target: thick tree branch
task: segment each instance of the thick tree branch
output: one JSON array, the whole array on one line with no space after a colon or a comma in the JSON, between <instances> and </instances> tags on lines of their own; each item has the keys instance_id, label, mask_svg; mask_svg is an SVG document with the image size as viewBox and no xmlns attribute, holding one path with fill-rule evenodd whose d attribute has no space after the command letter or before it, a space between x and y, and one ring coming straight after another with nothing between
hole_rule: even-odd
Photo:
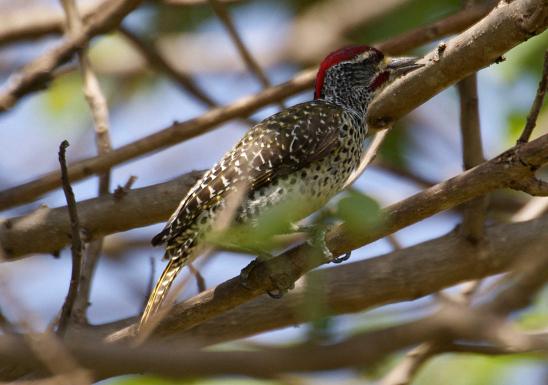
<instances>
[{"instance_id":1,"label":"thick tree branch","mask_svg":"<svg viewBox=\"0 0 548 385\"><path fill-rule=\"evenodd\" d=\"M84 241L89 241L109 234L164 221L176 207L181 198L202 174L202 172L192 172L172 181L152 186L129 191L121 197L116 193L83 201L77 205L82 227L89 238ZM51 209L42 207L31 213L21 217L0 221L0 242L6 251L6 255L10 258L31 253L49 252L56 253L70 241L70 224L66 217L66 207ZM27 241L33 238L33 242Z\"/></svg>"},{"instance_id":2,"label":"thick tree branch","mask_svg":"<svg viewBox=\"0 0 548 385\"><path fill-rule=\"evenodd\" d=\"M495 10L474 26L448 43L446 53L439 62L431 61L427 66L412 73L383 92L371 107L370 120L376 126L385 126L425 101L444 88L474 72L490 64L512 47L543 31L548 23L548 8L542 6L543 0L517 0ZM78 180L153 151L164 148L209 131L221 123L233 118L244 116L263 106L309 88L314 82L315 70L308 70L299 74L291 81L260 92L253 97L242 99L226 107L211 110L200 117L181 123L176 123L165 129L115 150L106 156L91 158L74 163L69 169L71 180ZM0 209L34 200L39 195L58 187L58 172L55 171L28 183L0 192ZM401 82L404 90L398 89ZM380 43L379 48L383 49L384 45ZM427 58L433 57L432 52Z\"/></svg>"}]
</instances>

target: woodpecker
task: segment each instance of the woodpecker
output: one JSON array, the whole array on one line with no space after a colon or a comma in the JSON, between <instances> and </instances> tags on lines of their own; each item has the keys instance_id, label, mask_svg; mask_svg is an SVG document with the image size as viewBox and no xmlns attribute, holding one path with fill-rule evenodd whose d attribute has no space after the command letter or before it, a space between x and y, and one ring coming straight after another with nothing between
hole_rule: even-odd
<instances>
[{"instance_id":1,"label":"woodpecker","mask_svg":"<svg viewBox=\"0 0 548 385\"><path fill-rule=\"evenodd\" d=\"M387 58L377 49L363 45L342 48L328 55L321 63L316 77L314 99L286 109L258 123L191 188L169 220L163 230L152 239L152 245L166 244L165 256L169 261L151 294L140 322L140 328L159 309L178 272L205 249L204 237L211 231L230 194L241 188L246 189L238 204L232 222L250 223L268 209L274 208L289 200L296 203L287 218L288 223L302 219L319 209L332 197L343 188L348 178L359 165L362 158L367 131L366 122L367 108L373 98L392 80L421 66L416 63L417 58Z\"/></svg>"}]
</instances>

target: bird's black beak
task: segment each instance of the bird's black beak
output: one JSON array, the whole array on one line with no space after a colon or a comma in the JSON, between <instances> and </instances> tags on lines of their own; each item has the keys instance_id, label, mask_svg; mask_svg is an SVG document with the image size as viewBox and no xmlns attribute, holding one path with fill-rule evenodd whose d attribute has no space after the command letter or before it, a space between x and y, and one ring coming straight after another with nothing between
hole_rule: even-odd
<instances>
[{"instance_id":1,"label":"bird's black beak","mask_svg":"<svg viewBox=\"0 0 548 385\"><path fill-rule=\"evenodd\" d=\"M416 62L421 58L411 57L398 57L396 58L390 58L386 68L390 71L392 78L399 77L424 66L425 65Z\"/></svg>"}]
</instances>

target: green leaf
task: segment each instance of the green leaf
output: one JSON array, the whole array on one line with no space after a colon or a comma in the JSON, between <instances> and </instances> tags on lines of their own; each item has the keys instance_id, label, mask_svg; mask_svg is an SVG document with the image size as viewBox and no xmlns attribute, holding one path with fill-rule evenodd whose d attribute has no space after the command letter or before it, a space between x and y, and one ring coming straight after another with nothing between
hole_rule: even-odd
<instances>
[{"instance_id":1,"label":"green leaf","mask_svg":"<svg viewBox=\"0 0 548 385\"><path fill-rule=\"evenodd\" d=\"M362 232L381 225L382 221L380 206L375 200L359 192L353 190L348 192L346 196L341 199L338 203L336 212L336 216L342 220L351 232Z\"/></svg>"}]
</instances>

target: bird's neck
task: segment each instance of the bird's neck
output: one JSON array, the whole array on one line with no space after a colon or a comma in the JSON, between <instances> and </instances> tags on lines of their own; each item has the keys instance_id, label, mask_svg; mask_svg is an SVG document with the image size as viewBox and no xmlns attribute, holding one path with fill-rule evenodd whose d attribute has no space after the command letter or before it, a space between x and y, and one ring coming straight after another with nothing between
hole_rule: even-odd
<instances>
[{"instance_id":1,"label":"bird's neck","mask_svg":"<svg viewBox=\"0 0 548 385\"><path fill-rule=\"evenodd\" d=\"M358 126L363 127L366 119L368 107L372 99L373 95L366 87L354 87L351 91L345 90L341 92L337 92L337 89L332 90L324 96L324 100L329 103L337 105L347 111Z\"/></svg>"}]
</instances>

